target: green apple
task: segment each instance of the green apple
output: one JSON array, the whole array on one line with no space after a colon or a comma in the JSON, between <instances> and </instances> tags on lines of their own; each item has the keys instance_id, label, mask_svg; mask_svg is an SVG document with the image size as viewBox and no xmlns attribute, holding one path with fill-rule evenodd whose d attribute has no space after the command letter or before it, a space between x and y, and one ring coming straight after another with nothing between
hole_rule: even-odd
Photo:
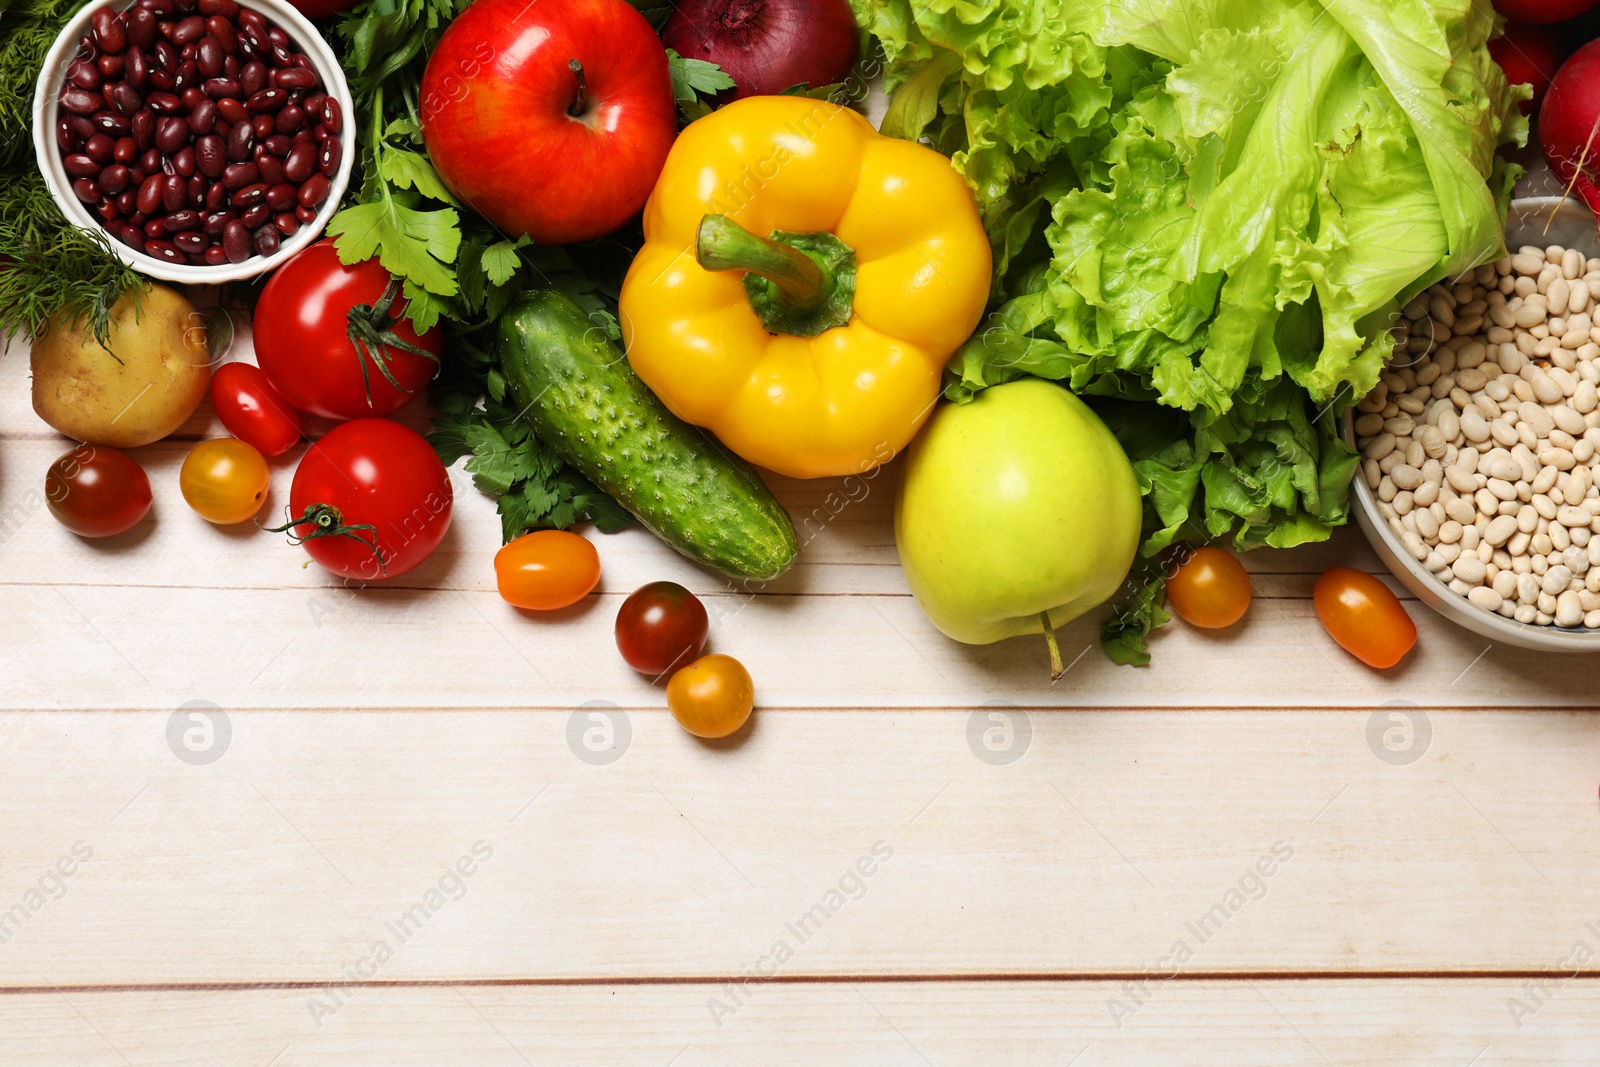
<instances>
[{"instance_id":1,"label":"green apple","mask_svg":"<svg viewBox=\"0 0 1600 1067\"><path fill-rule=\"evenodd\" d=\"M1052 631L1108 599L1125 579L1140 541L1142 503L1135 474L1117 439L1083 402L1061 386L1038 379L1026 379L986 389L967 405L942 404L909 450L896 504L895 531L901 563L918 604L938 629L959 642L983 645L1019 635L1045 633L1051 640L1053 668L1060 669Z\"/></svg>"}]
</instances>

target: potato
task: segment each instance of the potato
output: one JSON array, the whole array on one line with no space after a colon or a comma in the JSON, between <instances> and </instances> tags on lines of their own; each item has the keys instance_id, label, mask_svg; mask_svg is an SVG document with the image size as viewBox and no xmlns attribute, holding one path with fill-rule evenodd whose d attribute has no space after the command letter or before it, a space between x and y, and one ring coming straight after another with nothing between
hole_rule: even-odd
<instances>
[{"instance_id":1,"label":"potato","mask_svg":"<svg viewBox=\"0 0 1600 1067\"><path fill-rule=\"evenodd\" d=\"M134 447L154 442L172 433L193 413L208 389L210 357L203 317L180 292L154 283L144 292L126 292L113 308L108 351L97 342L87 321L74 326L53 327L35 341L31 350L32 398L35 412L59 433L86 443L116 447Z\"/></svg>"}]
</instances>

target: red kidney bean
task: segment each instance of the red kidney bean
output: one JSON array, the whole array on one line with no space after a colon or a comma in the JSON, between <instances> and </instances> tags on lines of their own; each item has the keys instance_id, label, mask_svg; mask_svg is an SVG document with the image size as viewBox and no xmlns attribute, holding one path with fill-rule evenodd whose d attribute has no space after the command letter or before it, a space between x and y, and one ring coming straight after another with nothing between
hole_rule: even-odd
<instances>
[{"instance_id":1,"label":"red kidney bean","mask_svg":"<svg viewBox=\"0 0 1600 1067\"><path fill-rule=\"evenodd\" d=\"M86 140L98 131L88 117L68 114L63 120L69 122L75 134L81 139Z\"/></svg>"},{"instance_id":2,"label":"red kidney bean","mask_svg":"<svg viewBox=\"0 0 1600 1067\"><path fill-rule=\"evenodd\" d=\"M186 59L181 62L178 68L173 74L173 81L174 91L183 91L190 87L198 87L200 80L198 65L194 59Z\"/></svg>"},{"instance_id":3,"label":"red kidney bean","mask_svg":"<svg viewBox=\"0 0 1600 1067\"><path fill-rule=\"evenodd\" d=\"M273 116L259 114L252 117L251 122L256 138L265 138L273 134L275 127Z\"/></svg>"},{"instance_id":4,"label":"red kidney bean","mask_svg":"<svg viewBox=\"0 0 1600 1067\"><path fill-rule=\"evenodd\" d=\"M135 8L128 12L126 30L127 37L131 47L143 50L152 47L157 35L156 15L147 9Z\"/></svg>"},{"instance_id":5,"label":"red kidney bean","mask_svg":"<svg viewBox=\"0 0 1600 1067\"><path fill-rule=\"evenodd\" d=\"M322 127L319 126L314 129L307 128L303 128L295 133L292 138L293 143L319 143L322 139L318 134Z\"/></svg>"},{"instance_id":6,"label":"red kidney bean","mask_svg":"<svg viewBox=\"0 0 1600 1067\"><path fill-rule=\"evenodd\" d=\"M113 144L112 157L117 162L127 164L133 163L138 155L138 149L135 140L131 137L123 137L116 140Z\"/></svg>"},{"instance_id":7,"label":"red kidney bean","mask_svg":"<svg viewBox=\"0 0 1600 1067\"><path fill-rule=\"evenodd\" d=\"M252 126L247 123L241 122L232 129L227 146L227 158L232 162L242 162L248 158L254 145L254 132Z\"/></svg>"},{"instance_id":8,"label":"red kidney bean","mask_svg":"<svg viewBox=\"0 0 1600 1067\"><path fill-rule=\"evenodd\" d=\"M298 205L294 210L295 217L304 224L311 224L317 218L317 210L303 205Z\"/></svg>"},{"instance_id":9,"label":"red kidney bean","mask_svg":"<svg viewBox=\"0 0 1600 1067\"><path fill-rule=\"evenodd\" d=\"M80 59L72 61L68 68L67 79L70 86L86 91L97 91L105 78L96 63Z\"/></svg>"},{"instance_id":10,"label":"red kidney bean","mask_svg":"<svg viewBox=\"0 0 1600 1067\"><path fill-rule=\"evenodd\" d=\"M190 85L182 90L181 99L184 110L191 113L202 103L207 103L211 102L197 86Z\"/></svg>"},{"instance_id":11,"label":"red kidney bean","mask_svg":"<svg viewBox=\"0 0 1600 1067\"><path fill-rule=\"evenodd\" d=\"M235 190L230 198L230 205L236 208L249 208L261 203L264 199L268 188L265 184L257 183Z\"/></svg>"},{"instance_id":12,"label":"red kidney bean","mask_svg":"<svg viewBox=\"0 0 1600 1067\"><path fill-rule=\"evenodd\" d=\"M77 199L88 204L96 204L101 198L101 192L97 183L89 178L80 178L73 182L73 192Z\"/></svg>"},{"instance_id":13,"label":"red kidney bean","mask_svg":"<svg viewBox=\"0 0 1600 1067\"><path fill-rule=\"evenodd\" d=\"M182 102L180 97L169 92L158 92L148 94L146 101L153 110L166 114L174 114L182 110Z\"/></svg>"},{"instance_id":14,"label":"red kidney bean","mask_svg":"<svg viewBox=\"0 0 1600 1067\"><path fill-rule=\"evenodd\" d=\"M331 96L327 96L324 101L321 119L321 124L328 135L338 135L342 129L342 109L338 101Z\"/></svg>"},{"instance_id":15,"label":"red kidney bean","mask_svg":"<svg viewBox=\"0 0 1600 1067\"><path fill-rule=\"evenodd\" d=\"M137 188L127 188L116 195L116 202L119 210L123 216L132 216L137 210Z\"/></svg>"},{"instance_id":16,"label":"red kidney bean","mask_svg":"<svg viewBox=\"0 0 1600 1067\"><path fill-rule=\"evenodd\" d=\"M157 240L164 239L166 232L162 220L158 218L147 220L142 226L145 239L150 240Z\"/></svg>"},{"instance_id":17,"label":"red kidney bean","mask_svg":"<svg viewBox=\"0 0 1600 1067\"><path fill-rule=\"evenodd\" d=\"M152 48L158 64L162 69L170 72L175 69L181 61L178 50L166 39L158 37Z\"/></svg>"},{"instance_id":18,"label":"red kidney bean","mask_svg":"<svg viewBox=\"0 0 1600 1067\"><path fill-rule=\"evenodd\" d=\"M162 170L162 157L159 151L153 147L142 154L139 161L138 169L147 174L155 174Z\"/></svg>"},{"instance_id":19,"label":"red kidney bean","mask_svg":"<svg viewBox=\"0 0 1600 1067\"><path fill-rule=\"evenodd\" d=\"M274 226L267 226L263 225L253 233L252 244L256 252L263 257L269 257L276 253L280 246L280 234Z\"/></svg>"},{"instance_id":20,"label":"red kidney bean","mask_svg":"<svg viewBox=\"0 0 1600 1067\"><path fill-rule=\"evenodd\" d=\"M102 76L108 80L123 77L125 70L125 56L120 55L102 55L97 62L97 67Z\"/></svg>"},{"instance_id":21,"label":"red kidney bean","mask_svg":"<svg viewBox=\"0 0 1600 1067\"><path fill-rule=\"evenodd\" d=\"M142 229L137 225L124 224L116 234L123 243L141 251L144 240Z\"/></svg>"},{"instance_id":22,"label":"red kidney bean","mask_svg":"<svg viewBox=\"0 0 1600 1067\"><path fill-rule=\"evenodd\" d=\"M269 42L267 51L279 67L287 67L293 64L293 56L284 45Z\"/></svg>"},{"instance_id":23,"label":"red kidney bean","mask_svg":"<svg viewBox=\"0 0 1600 1067\"><path fill-rule=\"evenodd\" d=\"M244 24L241 20L240 31L242 54L259 55L265 55L271 47L270 40L254 26ZM246 45L248 46L248 54L243 50Z\"/></svg>"},{"instance_id":24,"label":"red kidney bean","mask_svg":"<svg viewBox=\"0 0 1600 1067\"><path fill-rule=\"evenodd\" d=\"M175 264L181 264L186 262L186 257L172 244L163 240L149 240L144 243L144 252L151 257Z\"/></svg>"},{"instance_id":25,"label":"red kidney bean","mask_svg":"<svg viewBox=\"0 0 1600 1067\"><path fill-rule=\"evenodd\" d=\"M194 176L197 166L196 154L192 145L186 145L171 157L174 169L178 174L186 178Z\"/></svg>"},{"instance_id":26,"label":"red kidney bean","mask_svg":"<svg viewBox=\"0 0 1600 1067\"><path fill-rule=\"evenodd\" d=\"M57 144L64 152L70 152L78 146L78 139L69 121L65 118L57 120L56 133Z\"/></svg>"},{"instance_id":27,"label":"red kidney bean","mask_svg":"<svg viewBox=\"0 0 1600 1067\"><path fill-rule=\"evenodd\" d=\"M99 174L102 168L94 159L85 153L77 153L64 157L63 166L70 177L77 178L92 178Z\"/></svg>"},{"instance_id":28,"label":"red kidney bean","mask_svg":"<svg viewBox=\"0 0 1600 1067\"><path fill-rule=\"evenodd\" d=\"M202 83L201 88L205 95L218 102L218 106L221 107L221 101L226 98L236 98L241 90L238 82L224 78L209 78Z\"/></svg>"},{"instance_id":29,"label":"red kidney bean","mask_svg":"<svg viewBox=\"0 0 1600 1067\"><path fill-rule=\"evenodd\" d=\"M204 175L214 179L223 177L226 167L226 145L219 136L208 134L197 138L194 147L197 168Z\"/></svg>"},{"instance_id":30,"label":"red kidney bean","mask_svg":"<svg viewBox=\"0 0 1600 1067\"><path fill-rule=\"evenodd\" d=\"M101 52L91 33L79 37L78 57L92 62L97 60Z\"/></svg>"},{"instance_id":31,"label":"red kidney bean","mask_svg":"<svg viewBox=\"0 0 1600 1067\"><path fill-rule=\"evenodd\" d=\"M125 66L125 80L134 88L142 92L146 88L150 71L149 61L144 51L137 47L131 48L126 55Z\"/></svg>"},{"instance_id":32,"label":"red kidney bean","mask_svg":"<svg viewBox=\"0 0 1600 1067\"><path fill-rule=\"evenodd\" d=\"M226 223L222 246L230 263L239 263L249 258L251 253L251 243L250 232L242 222L236 219Z\"/></svg>"},{"instance_id":33,"label":"red kidney bean","mask_svg":"<svg viewBox=\"0 0 1600 1067\"><path fill-rule=\"evenodd\" d=\"M199 42L196 59L200 74L207 79L220 77L223 69L224 54L220 44L214 37L207 36Z\"/></svg>"},{"instance_id":34,"label":"red kidney bean","mask_svg":"<svg viewBox=\"0 0 1600 1067\"><path fill-rule=\"evenodd\" d=\"M205 97L192 108L189 118L189 125L191 130L197 137L212 133L215 126L218 112L215 102Z\"/></svg>"},{"instance_id":35,"label":"red kidney bean","mask_svg":"<svg viewBox=\"0 0 1600 1067\"><path fill-rule=\"evenodd\" d=\"M270 186L282 184L287 180L282 159L268 154L255 162L258 168L260 180Z\"/></svg>"},{"instance_id":36,"label":"red kidney bean","mask_svg":"<svg viewBox=\"0 0 1600 1067\"><path fill-rule=\"evenodd\" d=\"M224 61L223 76L231 80L236 80L240 75L242 68L240 61L237 55L233 54L228 54Z\"/></svg>"},{"instance_id":37,"label":"red kidney bean","mask_svg":"<svg viewBox=\"0 0 1600 1067\"><path fill-rule=\"evenodd\" d=\"M258 60L252 60L242 66L239 82L243 93L248 97L260 91L265 85L267 77L267 70L264 64Z\"/></svg>"},{"instance_id":38,"label":"red kidney bean","mask_svg":"<svg viewBox=\"0 0 1600 1067\"><path fill-rule=\"evenodd\" d=\"M120 214L113 200L103 198L95 207L96 214L106 223L114 223L119 219Z\"/></svg>"},{"instance_id":39,"label":"red kidney bean","mask_svg":"<svg viewBox=\"0 0 1600 1067\"><path fill-rule=\"evenodd\" d=\"M227 19L233 19L239 16L240 10L235 0L199 0L198 8L201 13L210 16L217 16Z\"/></svg>"},{"instance_id":40,"label":"red kidney bean","mask_svg":"<svg viewBox=\"0 0 1600 1067\"><path fill-rule=\"evenodd\" d=\"M173 235L172 243L181 250L188 254L203 253L211 244L210 239L204 234L197 232L184 232Z\"/></svg>"},{"instance_id":41,"label":"red kidney bean","mask_svg":"<svg viewBox=\"0 0 1600 1067\"><path fill-rule=\"evenodd\" d=\"M207 181L198 174L187 178L188 205L195 209L201 209L205 207L206 201Z\"/></svg>"},{"instance_id":42,"label":"red kidney bean","mask_svg":"<svg viewBox=\"0 0 1600 1067\"><path fill-rule=\"evenodd\" d=\"M91 19L96 43L104 53L119 54L127 48L127 35L121 18L108 6L95 12Z\"/></svg>"},{"instance_id":43,"label":"red kidney bean","mask_svg":"<svg viewBox=\"0 0 1600 1067\"><path fill-rule=\"evenodd\" d=\"M204 209L208 211L218 211L226 206L227 189L218 182L212 182L205 191Z\"/></svg>"},{"instance_id":44,"label":"red kidney bean","mask_svg":"<svg viewBox=\"0 0 1600 1067\"><path fill-rule=\"evenodd\" d=\"M175 17L174 18L158 19L157 23L158 31L161 37L170 40L178 21Z\"/></svg>"},{"instance_id":45,"label":"red kidney bean","mask_svg":"<svg viewBox=\"0 0 1600 1067\"><path fill-rule=\"evenodd\" d=\"M297 68L277 69L271 73L273 82L277 87L284 89L309 89L315 86L318 80L314 73Z\"/></svg>"},{"instance_id":46,"label":"red kidney bean","mask_svg":"<svg viewBox=\"0 0 1600 1067\"><path fill-rule=\"evenodd\" d=\"M288 101L288 92L282 89L271 88L258 91L250 95L245 102L246 110L255 113L275 112L283 107Z\"/></svg>"},{"instance_id":47,"label":"red kidney bean","mask_svg":"<svg viewBox=\"0 0 1600 1067\"><path fill-rule=\"evenodd\" d=\"M101 173L98 180L103 192L114 196L123 192L127 189L130 181L130 173L127 167L120 164L112 164L104 169Z\"/></svg>"},{"instance_id":48,"label":"red kidney bean","mask_svg":"<svg viewBox=\"0 0 1600 1067\"><path fill-rule=\"evenodd\" d=\"M293 236L301 227L301 223L291 211L274 216L273 225L283 237Z\"/></svg>"},{"instance_id":49,"label":"red kidney bean","mask_svg":"<svg viewBox=\"0 0 1600 1067\"><path fill-rule=\"evenodd\" d=\"M163 177L162 206L169 212L181 210L186 204L188 199L188 184L186 180L176 175L166 175Z\"/></svg>"},{"instance_id":50,"label":"red kidney bean","mask_svg":"<svg viewBox=\"0 0 1600 1067\"><path fill-rule=\"evenodd\" d=\"M103 106L103 98L99 92L78 88L67 88L61 94L59 100L60 106L71 113L88 116L93 114Z\"/></svg>"},{"instance_id":51,"label":"red kidney bean","mask_svg":"<svg viewBox=\"0 0 1600 1067\"><path fill-rule=\"evenodd\" d=\"M267 151L274 156L285 157L291 151L293 143L289 138L278 134L269 135L262 143Z\"/></svg>"},{"instance_id":52,"label":"red kidney bean","mask_svg":"<svg viewBox=\"0 0 1600 1067\"><path fill-rule=\"evenodd\" d=\"M115 108L125 116L131 119L140 109L142 100L138 92L125 82L118 82L109 89L108 95Z\"/></svg>"},{"instance_id":53,"label":"red kidney bean","mask_svg":"<svg viewBox=\"0 0 1600 1067\"><path fill-rule=\"evenodd\" d=\"M297 184L309 178L316 169L317 153L315 144L302 143L294 146L288 153L283 162L284 177L289 181Z\"/></svg>"},{"instance_id":54,"label":"red kidney bean","mask_svg":"<svg viewBox=\"0 0 1600 1067\"><path fill-rule=\"evenodd\" d=\"M176 8L173 0L139 0L139 6L158 14L169 14L175 12Z\"/></svg>"},{"instance_id":55,"label":"red kidney bean","mask_svg":"<svg viewBox=\"0 0 1600 1067\"><path fill-rule=\"evenodd\" d=\"M153 213L161 208L163 200L163 192L165 184L164 176L157 174L153 174L146 178L139 188L136 205L139 212L147 215Z\"/></svg>"},{"instance_id":56,"label":"red kidney bean","mask_svg":"<svg viewBox=\"0 0 1600 1067\"><path fill-rule=\"evenodd\" d=\"M278 134L285 135L291 135L300 129L304 120L304 112L301 107L290 102L278 112L275 118L275 128Z\"/></svg>"},{"instance_id":57,"label":"red kidney bean","mask_svg":"<svg viewBox=\"0 0 1600 1067\"><path fill-rule=\"evenodd\" d=\"M87 141L83 152L100 164L112 162L115 140L103 134L97 134Z\"/></svg>"},{"instance_id":58,"label":"red kidney bean","mask_svg":"<svg viewBox=\"0 0 1600 1067\"><path fill-rule=\"evenodd\" d=\"M232 24L226 18L219 16L213 16L207 19L207 34L215 40L225 57L233 55L237 52L238 43L236 33Z\"/></svg>"},{"instance_id":59,"label":"red kidney bean","mask_svg":"<svg viewBox=\"0 0 1600 1067\"><path fill-rule=\"evenodd\" d=\"M185 61L198 59L198 42L192 41L179 46L179 51L180 59Z\"/></svg>"},{"instance_id":60,"label":"red kidney bean","mask_svg":"<svg viewBox=\"0 0 1600 1067\"><path fill-rule=\"evenodd\" d=\"M275 214L291 210L296 204L297 187L286 183L268 187L265 197L265 201Z\"/></svg>"},{"instance_id":61,"label":"red kidney bean","mask_svg":"<svg viewBox=\"0 0 1600 1067\"><path fill-rule=\"evenodd\" d=\"M185 209L170 214L161 220L165 233L172 234L199 230L201 225L201 219L197 211Z\"/></svg>"},{"instance_id":62,"label":"red kidney bean","mask_svg":"<svg viewBox=\"0 0 1600 1067\"><path fill-rule=\"evenodd\" d=\"M300 186L298 193L298 201L303 206L314 208L321 204L329 194L331 184L327 177L319 173L315 173Z\"/></svg>"},{"instance_id":63,"label":"red kidney bean","mask_svg":"<svg viewBox=\"0 0 1600 1067\"><path fill-rule=\"evenodd\" d=\"M188 123L176 116L167 115L157 120L155 143L157 149L162 153L170 155L176 152L188 141L190 133Z\"/></svg>"},{"instance_id":64,"label":"red kidney bean","mask_svg":"<svg viewBox=\"0 0 1600 1067\"><path fill-rule=\"evenodd\" d=\"M342 143L336 138L330 138L322 142L322 148L319 158L319 169L323 175L331 179L335 177L342 162Z\"/></svg>"},{"instance_id":65,"label":"red kidney bean","mask_svg":"<svg viewBox=\"0 0 1600 1067\"><path fill-rule=\"evenodd\" d=\"M266 29L267 39L273 44L281 46L287 46L289 42L287 35L278 27L269 24Z\"/></svg>"},{"instance_id":66,"label":"red kidney bean","mask_svg":"<svg viewBox=\"0 0 1600 1067\"><path fill-rule=\"evenodd\" d=\"M107 110L103 110L95 113L89 120L95 131L110 134L114 136L120 136L128 134L132 128L130 122L126 117Z\"/></svg>"},{"instance_id":67,"label":"red kidney bean","mask_svg":"<svg viewBox=\"0 0 1600 1067\"><path fill-rule=\"evenodd\" d=\"M205 34L207 30L207 21L204 16L192 15L179 21L174 28L170 38L174 45L181 47L185 45L199 41Z\"/></svg>"},{"instance_id":68,"label":"red kidney bean","mask_svg":"<svg viewBox=\"0 0 1600 1067\"><path fill-rule=\"evenodd\" d=\"M228 165L225 169L221 181L224 188L231 191L240 189L259 183L259 172L256 164L249 162L241 162Z\"/></svg>"},{"instance_id":69,"label":"red kidney bean","mask_svg":"<svg viewBox=\"0 0 1600 1067\"><path fill-rule=\"evenodd\" d=\"M240 220L248 229L253 230L270 221L272 217L272 211L262 202L251 207L240 214Z\"/></svg>"},{"instance_id":70,"label":"red kidney bean","mask_svg":"<svg viewBox=\"0 0 1600 1067\"><path fill-rule=\"evenodd\" d=\"M203 216L201 228L202 232L214 238L220 238L225 230L227 223L236 217L233 213L225 211L210 211Z\"/></svg>"},{"instance_id":71,"label":"red kidney bean","mask_svg":"<svg viewBox=\"0 0 1600 1067\"><path fill-rule=\"evenodd\" d=\"M221 266L229 262L226 252L220 245L213 244L205 249L202 257L205 264L209 266Z\"/></svg>"},{"instance_id":72,"label":"red kidney bean","mask_svg":"<svg viewBox=\"0 0 1600 1067\"><path fill-rule=\"evenodd\" d=\"M300 101L300 105L306 113L308 122L313 123L320 122L322 108L326 95L319 91L308 94Z\"/></svg>"},{"instance_id":73,"label":"red kidney bean","mask_svg":"<svg viewBox=\"0 0 1600 1067\"><path fill-rule=\"evenodd\" d=\"M231 97L225 97L216 101L219 115L230 124L237 124L245 122L248 118L248 114L238 100Z\"/></svg>"},{"instance_id":74,"label":"red kidney bean","mask_svg":"<svg viewBox=\"0 0 1600 1067\"><path fill-rule=\"evenodd\" d=\"M171 72L153 66L148 72L146 79L147 88L154 91L170 92L174 89L175 81Z\"/></svg>"}]
</instances>

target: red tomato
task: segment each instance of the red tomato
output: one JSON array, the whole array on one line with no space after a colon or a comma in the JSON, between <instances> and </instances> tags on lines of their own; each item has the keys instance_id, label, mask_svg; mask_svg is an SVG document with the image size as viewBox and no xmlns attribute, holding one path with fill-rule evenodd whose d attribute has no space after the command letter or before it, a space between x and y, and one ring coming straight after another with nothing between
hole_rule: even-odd
<instances>
[{"instance_id":1,"label":"red tomato","mask_svg":"<svg viewBox=\"0 0 1600 1067\"><path fill-rule=\"evenodd\" d=\"M525 534L504 545L494 559L498 590L503 599L517 607L533 610L555 610L575 604L593 590L600 576L600 561L597 551L587 539L575 533L557 530L540 530Z\"/></svg>"},{"instance_id":2,"label":"red tomato","mask_svg":"<svg viewBox=\"0 0 1600 1067\"><path fill-rule=\"evenodd\" d=\"M699 655L708 634L708 618L703 604L691 592L676 583L661 581L645 585L629 596L620 607L615 624L615 639L624 660L634 669L642 673L657 676L689 664Z\"/></svg>"},{"instance_id":3,"label":"red tomato","mask_svg":"<svg viewBox=\"0 0 1600 1067\"><path fill-rule=\"evenodd\" d=\"M352 8L360 0L290 0L291 5L307 17L314 19L327 17Z\"/></svg>"},{"instance_id":4,"label":"red tomato","mask_svg":"<svg viewBox=\"0 0 1600 1067\"><path fill-rule=\"evenodd\" d=\"M266 457L281 455L300 442L304 432L301 415L280 396L257 366L241 362L229 362L217 368L212 377L211 393L214 406L221 421L233 436L252 445Z\"/></svg>"},{"instance_id":5,"label":"red tomato","mask_svg":"<svg viewBox=\"0 0 1600 1067\"><path fill-rule=\"evenodd\" d=\"M375 258L347 267L340 262L332 240L327 238L302 250L276 270L260 295L252 324L257 361L270 384L296 409L331 418L346 419L391 415L416 397L437 370L443 331L436 327L420 337L403 317L405 302L395 281Z\"/></svg>"},{"instance_id":6,"label":"red tomato","mask_svg":"<svg viewBox=\"0 0 1600 1067\"><path fill-rule=\"evenodd\" d=\"M149 511L152 501L150 484L142 468L124 453L110 447L82 444L60 457L49 468L45 481L45 494L49 510L60 523L76 534L91 538L108 537L125 532L139 523Z\"/></svg>"},{"instance_id":7,"label":"red tomato","mask_svg":"<svg viewBox=\"0 0 1600 1067\"><path fill-rule=\"evenodd\" d=\"M1231 626L1243 616L1251 603L1252 589L1248 574L1235 556L1221 549L1205 546L1193 552L1168 581L1166 588L1169 604L1174 612L1187 623L1201 628L1218 629Z\"/></svg>"},{"instance_id":8,"label":"red tomato","mask_svg":"<svg viewBox=\"0 0 1600 1067\"><path fill-rule=\"evenodd\" d=\"M361 581L396 577L419 565L433 552L449 527L454 496L446 469L430 445L418 433L385 419L360 419L337 426L312 446L295 471L290 494L292 536L299 539L314 560L334 573Z\"/></svg>"},{"instance_id":9,"label":"red tomato","mask_svg":"<svg viewBox=\"0 0 1600 1067\"><path fill-rule=\"evenodd\" d=\"M1523 22L1545 24L1563 21L1585 13L1596 5L1597 0L1494 0L1494 7L1509 19Z\"/></svg>"},{"instance_id":10,"label":"red tomato","mask_svg":"<svg viewBox=\"0 0 1600 1067\"><path fill-rule=\"evenodd\" d=\"M1367 665L1382 669L1395 665L1414 647L1417 634L1415 625L1396 597L1385 584L1370 574L1350 568L1338 567L1325 572L1319 579L1314 590L1314 603L1319 619L1338 644Z\"/></svg>"}]
</instances>

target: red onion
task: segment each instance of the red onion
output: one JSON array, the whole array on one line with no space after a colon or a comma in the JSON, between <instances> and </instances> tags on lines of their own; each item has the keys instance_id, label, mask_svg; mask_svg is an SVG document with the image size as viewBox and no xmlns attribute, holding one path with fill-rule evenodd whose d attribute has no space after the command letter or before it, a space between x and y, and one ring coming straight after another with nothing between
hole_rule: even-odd
<instances>
[{"instance_id":1,"label":"red onion","mask_svg":"<svg viewBox=\"0 0 1600 1067\"><path fill-rule=\"evenodd\" d=\"M662 30L663 42L683 56L715 63L736 82L736 89L726 92L726 99L776 94L803 82L813 88L845 81L858 56L859 34L847 0L680 0Z\"/></svg>"}]
</instances>

